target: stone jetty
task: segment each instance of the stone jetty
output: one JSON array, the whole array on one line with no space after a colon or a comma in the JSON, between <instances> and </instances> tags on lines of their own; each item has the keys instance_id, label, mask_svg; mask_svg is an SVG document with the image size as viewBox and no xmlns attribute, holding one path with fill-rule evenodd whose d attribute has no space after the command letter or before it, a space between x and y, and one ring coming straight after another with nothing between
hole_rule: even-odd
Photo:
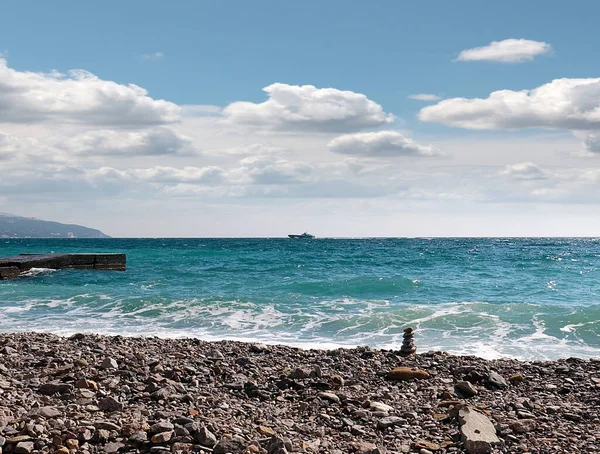
<instances>
[{"instance_id":1,"label":"stone jetty","mask_svg":"<svg viewBox=\"0 0 600 454\"><path fill-rule=\"evenodd\" d=\"M23 254L16 256L0 258L0 280L17 278L22 273L35 268L62 269L87 269L110 270L124 271L126 268L126 254L91 254Z\"/></svg>"}]
</instances>

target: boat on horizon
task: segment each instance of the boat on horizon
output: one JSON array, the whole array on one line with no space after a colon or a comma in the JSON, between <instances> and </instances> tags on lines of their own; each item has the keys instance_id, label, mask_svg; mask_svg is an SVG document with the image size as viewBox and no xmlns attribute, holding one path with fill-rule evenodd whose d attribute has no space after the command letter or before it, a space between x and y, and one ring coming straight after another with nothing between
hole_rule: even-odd
<instances>
[{"instance_id":1,"label":"boat on horizon","mask_svg":"<svg viewBox=\"0 0 600 454\"><path fill-rule=\"evenodd\" d=\"M315 238L315 236L306 232L305 232L301 234L289 234L288 236L289 238L298 239L311 239Z\"/></svg>"}]
</instances>

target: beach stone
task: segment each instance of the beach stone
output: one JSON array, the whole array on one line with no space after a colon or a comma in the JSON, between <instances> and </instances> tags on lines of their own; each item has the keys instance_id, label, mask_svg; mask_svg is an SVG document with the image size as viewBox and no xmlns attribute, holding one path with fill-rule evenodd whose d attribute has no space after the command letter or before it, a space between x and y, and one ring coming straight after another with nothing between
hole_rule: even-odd
<instances>
[{"instance_id":1,"label":"beach stone","mask_svg":"<svg viewBox=\"0 0 600 454\"><path fill-rule=\"evenodd\" d=\"M73 450L79 448L79 444L78 440L74 439L70 438L72 439L67 439L65 442L65 446L70 449Z\"/></svg>"},{"instance_id":2,"label":"beach stone","mask_svg":"<svg viewBox=\"0 0 600 454\"><path fill-rule=\"evenodd\" d=\"M44 406L46 407L41 407L36 411L33 413L48 419L50 419L59 417L62 413L62 412L55 407L49 406Z\"/></svg>"},{"instance_id":3,"label":"beach stone","mask_svg":"<svg viewBox=\"0 0 600 454\"><path fill-rule=\"evenodd\" d=\"M378 428L381 429L386 429L393 426L398 425L399 425L404 421L402 418L395 416L388 416L390 417L385 417L379 420L377 424Z\"/></svg>"},{"instance_id":4,"label":"beach stone","mask_svg":"<svg viewBox=\"0 0 600 454\"><path fill-rule=\"evenodd\" d=\"M376 411L386 413L393 411L393 407L383 403L375 401L371 401L369 404L369 409L372 411Z\"/></svg>"},{"instance_id":5,"label":"beach stone","mask_svg":"<svg viewBox=\"0 0 600 454\"><path fill-rule=\"evenodd\" d=\"M96 429L103 430L112 431L110 430L119 431L121 430L121 426L109 421L98 421L93 424Z\"/></svg>"},{"instance_id":6,"label":"beach stone","mask_svg":"<svg viewBox=\"0 0 600 454\"><path fill-rule=\"evenodd\" d=\"M108 357L106 357L101 364L100 367L104 369L117 369L118 365L117 361L112 358Z\"/></svg>"},{"instance_id":7,"label":"beach stone","mask_svg":"<svg viewBox=\"0 0 600 454\"><path fill-rule=\"evenodd\" d=\"M374 443L362 441L357 441L352 443L352 445L355 451L360 454L371 454L377 447Z\"/></svg>"},{"instance_id":8,"label":"beach stone","mask_svg":"<svg viewBox=\"0 0 600 454\"><path fill-rule=\"evenodd\" d=\"M403 366L399 366L401 367L396 367L389 372L386 377L388 380L397 381L406 381L413 380L426 379L430 377L430 374L426 371L422 370L418 368L414 368Z\"/></svg>"},{"instance_id":9,"label":"beach stone","mask_svg":"<svg viewBox=\"0 0 600 454\"><path fill-rule=\"evenodd\" d=\"M265 426L258 425L257 430L261 435L273 437L277 434L276 433L272 428Z\"/></svg>"},{"instance_id":10,"label":"beach stone","mask_svg":"<svg viewBox=\"0 0 600 454\"><path fill-rule=\"evenodd\" d=\"M168 431L160 433L154 435L151 439L152 443L159 444L168 442L172 437L173 435L173 431Z\"/></svg>"},{"instance_id":11,"label":"beach stone","mask_svg":"<svg viewBox=\"0 0 600 454\"><path fill-rule=\"evenodd\" d=\"M129 438L130 441L136 443L145 443L148 439L147 433L144 431L139 430L133 433Z\"/></svg>"},{"instance_id":12,"label":"beach stone","mask_svg":"<svg viewBox=\"0 0 600 454\"><path fill-rule=\"evenodd\" d=\"M325 392L320 392L317 396L325 400L335 403L340 404L340 399L336 394Z\"/></svg>"},{"instance_id":13,"label":"beach stone","mask_svg":"<svg viewBox=\"0 0 600 454\"><path fill-rule=\"evenodd\" d=\"M120 452L119 451L126 446L124 444L120 442L110 442L106 444L104 448L104 452L108 453L108 454Z\"/></svg>"},{"instance_id":14,"label":"beach stone","mask_svg":"<svg viewBox=\"0 0 600 454\"><path fill-rule=\"evenodd\" d=\"M27 454L31 453L34 449L34 443L30 441L26 441L22 442L18 442L14 449L14 453L19 454Z\"/></svg>"},{"instance_id":15,"label":"beach stone","mask_svg":"<svg viewBox=\"0 0 600 454\"><path fill-rule=\"evenodd\" d=\"M239 436L235 436L231 438L223 438L214 446L213 451L214 454L221 454L236 453L244 451L249 443L245 439Z\"/></svg>"},{"instance_id":16,"label":"beach stone","mask_svg":"<svg viewBox=\"0 0 600 454\"><path fill-rule=\"evenodd\" d=\"M20 436L11 437L6 440L6 443L11 444L18 444L19 442L28 441L32 439L32 437L28 435L18 435Z\"/></svg>"},{"instance_id":17,"label":"beach stone","mask_svg":"<svg viewBox=\"0 0 600 454\"><path fill-rule=\"evenodd\" d=\"M70 454L70 450L64 446L62 446L60 447L54 451L53 450L53 454Z\"/></svg>"},{"instance_id":18,"label":"beach stone","mask_svg":"<svg viewBox=\"0 0 600 454\"><path fill-rule=\"evenodd\" d=\"M507 388L508 387L508 383L501 375L494 371L491 371L488 376L487 378L487 382L492 386L501 389Z\"/></svg>"},{"instance_id":19,"label":"beach stone","mask_svg":"<svg viewBox=\"0 0 600 454\"><path fill-rule=\"evenodd\" d=\"M416 449L423 450L423 449L431 451L437 451L442 449L441 446L437 443L432 442L425 440L417 440L417 441L413 443L413 448Z\"/></svg>"},{"instance_id":20,"label":"beach stone","mask_svg":"<svg viewBox=\"0 0 600 454\"><path fill-rule=\"evenodd\" d=\"M52 381L54 382L49 382L42 385L38 388L39 393L46 395L63 394L70 392L74 387L70 384L57 381Z\"/></svg>"},{"instance_id":21,"label":"beach stone","mask_svg":"<svg viewBox=\"0 0 600 454\"><path fill-rule=\"evenodd\" d=\"M483 414L470 407L465 405L460 408L456 409L457 416L460 426L461 441L462 441L468 454L487 454L491 452L494 445L499 444L500 440L496 435L496 429L490 420Z\"/></svg>"},{"instance_id":22,"label":"beach stone","mask_svg":"<svg viewBox=\"0 0 600 454\"><path fill-rule=\"evenodd\" d=\"M522 420L517 420L510 423L509 426L515 433L521 434L533 431L537 428L537 424L536 420L532 419L520 419Z\"/></svg>"},{"instance_id":23,"label":"beach stone","mask_svg":"<svg viewBox=\"0 0 600 454\"><path fill-rule=\"evenodd\" d=\"M99 401L98 406L101 410L111 412L119 411L123 410L124 406L123 403L120 402L114 398L109 396Z\"/></svg>"},{"instance_id":24,"label":"beach stone","mask_svg":"<svg viewBox=\"0 0 600 454\"><path fill-rule=\"evenodd\" d=\"M217 437L210 431L206 427L202 427L196 432L195 437L200 445L212 448L217 444Z\"/></svg>"},{"instance_id":25,"label":"beach stone","mask_svg":"<svg viewBox=\"0 0 600 454\"><path fill-rule=\"evenodd\" d=\"M455 384L454 388L457 395L467 397L467 398L472 397L478 394L477 389L470 382L466 381L460 381Z\"/></svg>"},{"instance_id":26,"label":"beach stone","mask_svg":"<svg viewBox=\"0 0 600 454\"><path fill-rule=\"evenodd\" d=\"M413 340L414 333L414 329L411 327L404 328L403 341L399 352L400 356L405 357L412 355L416 353L416 347Z\"/></svg>"},{"instance_id":27,"label":"beach stone","mask_svg":"<svg viewBox=\"0 0 600 454\"><path fill-rule=\"evenodd\" d=\"M288 377L292 379L305 379L310 377L311 370L310 369L302 368L296 368L289 373Z\"/></svg>"},{"instance_id":28,"label":"beach stone","mask_svg":"<svg viewBox=\"0 0 600 454\"><path fill-rule=\"evenodd\" d=\"M171 431L174 429L174 425L171 423L167 421L161 421L159 422L154 424L150 427L149 431L152 435L153 434L164 432Z\"/></svg>"},{"instance_id":29,"label":"beach stone","mask_svg":"<svg viewBox=\"0 0 600 454\"><path fill-rule=\"evenodd\" d=\"M225 357L219 350L215 349L211 349L206 355L207 358L214 361L221 361L225 359Z\"/></svg>"}]
</instances>

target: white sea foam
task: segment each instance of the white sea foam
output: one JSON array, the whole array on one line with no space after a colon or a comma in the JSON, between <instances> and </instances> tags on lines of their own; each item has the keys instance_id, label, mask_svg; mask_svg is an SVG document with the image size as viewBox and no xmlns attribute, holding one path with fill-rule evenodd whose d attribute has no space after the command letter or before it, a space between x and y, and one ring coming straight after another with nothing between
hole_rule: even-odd
<instances>
[{"instance_id":1,"label":"white sea foam","mask_svg":"<svg viewBox=\"0 0 600 454\"><path fill-rule=\"evenodd\" d=\"M477 301L428 305L399 304L384 300L365 301L346 298L335 300L315 300L314 304L259 304L247 301L211 301L202 299L168 300L157 298L129 300L83 294L62 300L29 300L17 305L3 306L0 312L0 331L31 330L51 332L67 335L82 331L110 334L170 337L194 337L209 340L225 339L276 344L286 344L304 348L333 348L363 345L397 350L402 342L402 329L409 325L416 328L416 341L419 351L442 350L457 354L475 355L487 358L512 357L522 359L553 359L567 355L585 357L600 356L598 349L588 345L575 335L579 329L593 329L594 321L557 324L554 319L576 320L577 314L572 308L556 315L541 312L541 307L533 304L495 305Z\"/></svg>"}]
</instances>

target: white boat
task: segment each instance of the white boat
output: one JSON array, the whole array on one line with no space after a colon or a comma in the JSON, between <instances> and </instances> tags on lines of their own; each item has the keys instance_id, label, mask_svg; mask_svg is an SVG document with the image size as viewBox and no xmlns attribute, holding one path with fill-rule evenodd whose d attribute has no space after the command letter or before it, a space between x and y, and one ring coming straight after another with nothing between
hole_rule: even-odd
<instances>
[{"instance_id":1,"label":"white boat","mask_svg":"<svg viewBox=\"0 0 600 454\"><path fill-rule=\"evenodd\" d=\"M315 236L306 232L303 233L298 235L299 234L289 234L288 236L289 238L298 239L311 239L315 238Z\"/></svg>"}]
</instances>

